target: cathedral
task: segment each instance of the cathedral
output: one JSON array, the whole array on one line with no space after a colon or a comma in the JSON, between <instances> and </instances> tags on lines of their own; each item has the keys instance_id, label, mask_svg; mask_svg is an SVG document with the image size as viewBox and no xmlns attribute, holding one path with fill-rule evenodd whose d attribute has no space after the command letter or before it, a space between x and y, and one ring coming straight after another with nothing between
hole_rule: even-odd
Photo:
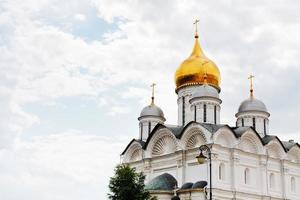
<instances>
[{"instance_id":1,"label":"cathedral","mask_svg":"<svg viewBox=\"0 0 300 200\"><path fill-rule=\"evenodd\" d=\"M203 200L207 199L222 200L300 200L300 145L292 140L282 141L275 135L269 132L269 118L270 114L265 104L255 96L252 85L253 76L248 77L251 82L249 96L243 101L237 109L235 126L220 123L220 114L222 101L219 96L221 91L220 84L221 75L217 65L205 55L199 43L197 28L196 29L193 49L190 56L180 64L175 73L175 81L178 109L178 125L165 124L166 119L161 108L156 105L154 97L154 84L153 86L151 103L142 110L138 118L139 124L139 134L136 139L132 139L121 154L122 162L127 164L146 174L146 189L160 200L180 199L185 200ZM201 155L206 162L200 162Z\"/></svg>"}]
</instances>

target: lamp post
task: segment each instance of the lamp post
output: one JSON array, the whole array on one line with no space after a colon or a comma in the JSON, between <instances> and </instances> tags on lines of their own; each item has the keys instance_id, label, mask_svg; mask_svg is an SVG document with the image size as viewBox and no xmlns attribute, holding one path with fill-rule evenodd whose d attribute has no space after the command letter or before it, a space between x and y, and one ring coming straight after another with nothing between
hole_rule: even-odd
<instances>
[{"instance_id":1,"label":"lamp post","mask_svg":"<svg viewBox=\"0 0 300 200\"><path fill-rule=\"evenodd\" d=\"M208 154L209 164L210 180L210 188L209 193L210 198L208 199L212 200L212 173L211 156L211 150L209 146L207 145L202 145L199 147L200 153L197 157L196 157L198 161L199 164L204 164L206 162L207 158L203 153L203 151L206 151Z\"/></svg>"}]
</instances>

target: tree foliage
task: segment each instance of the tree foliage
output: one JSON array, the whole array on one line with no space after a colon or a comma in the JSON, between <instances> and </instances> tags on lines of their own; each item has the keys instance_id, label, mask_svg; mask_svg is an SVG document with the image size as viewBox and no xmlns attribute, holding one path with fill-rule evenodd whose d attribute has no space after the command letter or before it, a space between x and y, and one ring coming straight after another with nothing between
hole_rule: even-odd
<instances>
[{"instance_id":1,"label":"tree foliage","mask_svg":"<svg viewBox=\"0 0 300 200\"><path fill-rule=\"evenodd\" d=\"M109 186L110 192L108 195L109 199L114 200L157 200L157 198L155 197L151 197L150 193L146 190L145 191L145 187L144 180L145 182L145 177L142 173L138 173L135 169L130 167L127 165L121 164L123 165L118 165L115 169L115 174L114 176L110 178Z\"/></svg>"}]
</instances>

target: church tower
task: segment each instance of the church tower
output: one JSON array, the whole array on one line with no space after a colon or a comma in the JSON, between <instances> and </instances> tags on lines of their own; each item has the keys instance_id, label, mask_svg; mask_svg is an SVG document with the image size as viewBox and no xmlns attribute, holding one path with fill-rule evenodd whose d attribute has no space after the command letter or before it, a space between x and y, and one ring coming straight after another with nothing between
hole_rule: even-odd
<instances>
[{"instance_id":1,"label":"church tower","mask_svg":"<svg viewBox=\"0 0 300 200\"><path fill-rule=\"evenodd\" d=\"M164 114L161 108L155 105L154 100L154 89L155 85L154 83L151 85L152 89L152 94L151 101L150 105L147 106L142 109L140 116L138 119L139 121L139 126L140 140L146 141L149 135L153 129L158 123L162 124L164 123L166 119L165 120Z\"/></svg>"},{"instance_id":2,"label":"church tower","mask_svg":"<svg viewBox=\"0 0 300 200\"><path fill-rule=\"evenodd\" d=\"M269 133L269 117L270 115L264 103L256 98L254 96L253 91L254 93L253 86L253 80L254 76L250 75L248 79L250 79L250 97L242 102L239 107L238 111L235 115L237 119L236 124L239 127L249 126L253 127L260 136L263 137Z\"/></svg>"},{"instance_id":3,"label":"church tower","mask_svg":"<svg viewBox=\"0 0 300 200\"><path fill-rule=\"evenodd\" d=\"M206 57L201 48L199 42L199 38L197 28L198 19L194 23L196 27L195 36L195 41L193 49L191 54L178 68L175 74L176 92L178 96L177 102L178 104L178 124L183 126L192 121L196 121L202 123L220 124L220 105L222 101L219 99L220 87L220 80L221 78L219 70L216 64L208 58Z\"/></svg>"}]
</instances>

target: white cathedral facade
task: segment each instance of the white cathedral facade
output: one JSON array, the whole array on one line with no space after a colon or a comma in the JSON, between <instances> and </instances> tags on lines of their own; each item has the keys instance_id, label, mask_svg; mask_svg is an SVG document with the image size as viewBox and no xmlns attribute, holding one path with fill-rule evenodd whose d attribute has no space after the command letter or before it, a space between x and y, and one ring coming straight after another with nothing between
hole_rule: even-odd
<instances>
[{"instance_id":1,"label":"white cathedral facade","mask_svg":"<svg viewBox=\"0 0 300 200\"><path fill-rule=\"evenodd\" d=\"M215 63L205 56L198 41L198 35L196 31L194 47L191 55L180 65L175 74L178 109L178 125L165 125L165 118L162 110L154 104L153 95L151 104L143 109L139 118L139 136L128 144L122 154L122 162L130 165L146 175L146 186L153 196L157 196L159 200L179 199L184 200L203 200L209 198L208 192L210 183L212 183L212 199L219 200L300 200L300 145L292 140L288 141L282 141L276 136L269 132L269 113L264 103L253 96L253 89L251 83L250 97L241 103L236 114L236 126L231 126L224 124L220 124L221 101L219 97L220 89L220 72ZM212 158L212 181L209 177L210 171L207 164L199 165L196 158L199 154L199 147L205 144L210 146Z\"/></svg>"}]
</instances>

